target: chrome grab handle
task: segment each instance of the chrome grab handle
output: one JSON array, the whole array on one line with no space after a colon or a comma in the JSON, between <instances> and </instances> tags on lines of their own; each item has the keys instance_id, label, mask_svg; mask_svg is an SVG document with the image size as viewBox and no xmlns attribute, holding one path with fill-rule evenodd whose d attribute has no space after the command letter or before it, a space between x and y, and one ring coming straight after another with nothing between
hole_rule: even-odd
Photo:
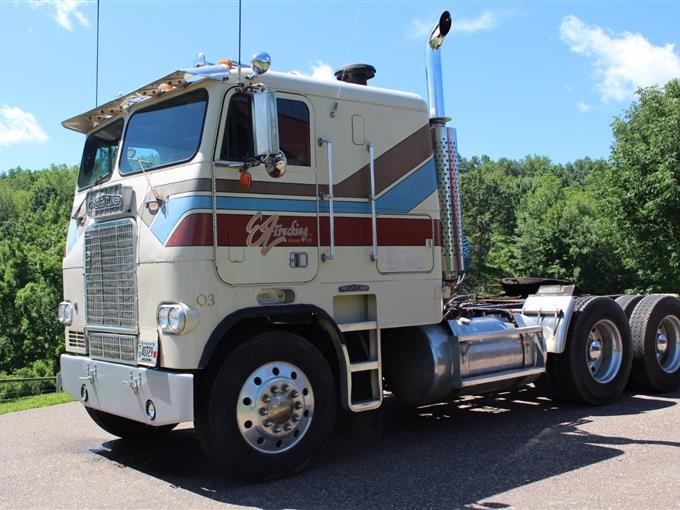
<instances>
[{"instance_id":1,"label":"chrome grab handle","mask_svg":"<svg viewBox=\"0 0 680 510\"><path fill-rule=\"evenodd\" d=\"M369 152L370 172L370 194L369 198L371 203L371 216L372 236L371 261L377 261L377 225L376 208L375 185L374 151L374 146L370 142L367 146Z\"/></svg>"},{"instance_id":2,"label":"chrome grab handle","mask_svg":"<svg viewBox=\"0 0 680 510\"><path fill-rule=\"evenodd\" d=\"M323 254L321 255L322 261L329 260L334 260L335 256L334 213L333 175L333 149L331 140L319 138L318 143L321 147L325 142L327 146L328 187L328 192L325 196L329 201L329 218L330 240L330 251L329 255Z\"/></svg>"}]
</instances>

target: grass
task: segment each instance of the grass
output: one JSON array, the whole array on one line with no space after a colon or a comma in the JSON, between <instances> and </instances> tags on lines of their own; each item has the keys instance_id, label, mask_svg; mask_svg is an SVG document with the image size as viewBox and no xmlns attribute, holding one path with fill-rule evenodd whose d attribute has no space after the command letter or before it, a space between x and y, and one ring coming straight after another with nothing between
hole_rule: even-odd
<instances>
[{"instance_id":1,"label":"grass","mask_svg":"<svg viewBox=\"0 0 680 510\"><path fill-rule=\"evenodd\" d=\"M7 413L54 405L64 403L70 402L74 400L68 393L62 392L57 393L51 393L14 399L0 403L0 415Z\"/></svg>"}]
</instances>

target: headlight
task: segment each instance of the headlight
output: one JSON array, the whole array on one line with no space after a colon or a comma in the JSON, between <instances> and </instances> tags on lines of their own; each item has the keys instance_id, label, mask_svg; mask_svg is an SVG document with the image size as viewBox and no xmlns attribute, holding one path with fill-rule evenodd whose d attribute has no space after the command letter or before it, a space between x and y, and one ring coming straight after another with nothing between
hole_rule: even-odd
<instances>
[{"instance_id":1,"label":"headlight","mask_svg":"<svg viewBox=\"0 0 680 510\"><path fill-rule=\"evenodd\" d=\"M198 322L198 314L191 308L181 302L176 304L161 304L158 309L157 316L157 324L163 333L168 334L177 335L186 333L193 329Z\"/></svg>"},{"instance_id":2,"label":"headlight","mask_svg":"<svg viewBox=\"0 0 680 510\"><path fill-rule=\"evenodd\" d=\"M58 306L58 319L63 325L68 326L72 324L73 318L73 312L74 306L72 302L66 301L62 301Z\"/></svg>"},{"instance_id":3,"label":"headlight","mask_svg":"<svg viewBox=\"0 0 680 510\"><path fill-rule=\"evenodd\" d=\"M172 307L169 312L168 317L168 323L169 329L175 332L180 332L184 329L186 322L186 315L184 311L178 307Z\"/></svg>"}]
</instances>

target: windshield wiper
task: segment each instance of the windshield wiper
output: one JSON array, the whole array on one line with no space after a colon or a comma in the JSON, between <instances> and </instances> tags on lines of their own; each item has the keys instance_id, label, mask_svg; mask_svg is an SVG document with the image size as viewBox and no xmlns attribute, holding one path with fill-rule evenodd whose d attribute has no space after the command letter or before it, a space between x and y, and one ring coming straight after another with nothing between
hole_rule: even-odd
<instances>
[{"instance_id":1,"label":"windshield wiper","mask_svg":"<svg viewBox=\"0 0 680 510\"><path fill-rule=\"evenodd\" d=\"M112 172L108 172L108 173L102 175L96 179L92 186L95 186L105 181L111 176Z\"/></svg>"},{"instance_id":2,"label":"windshield wiper","mask_svg":"<svg viewBox=\"0 0 680 510\"><path fill-rule=\"evenodd\" d=\"M144 166L145 163L150 165L154 164L150 161L143 160L140 158L128 157L127 159L138 163L141 170L146 179L148 185L151 191L155 198L155 202L158 207L165 203L166 200L158 193L151 182L148 174ZM150 206L150 202L146 200L145 205L149 208Z\"/></svg>"}]
</instances>

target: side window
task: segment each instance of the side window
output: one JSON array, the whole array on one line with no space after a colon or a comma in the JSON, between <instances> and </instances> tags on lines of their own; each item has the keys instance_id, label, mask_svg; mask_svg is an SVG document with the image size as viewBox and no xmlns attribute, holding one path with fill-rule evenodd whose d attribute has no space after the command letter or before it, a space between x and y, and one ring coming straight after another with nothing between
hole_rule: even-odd
<instances>
[{"instance_id":1,"label":"side window","mask_svg":"<svg viewBox=\"0 0 680 510\"><path fill-rule=\"evenodd\" d=\"M279 129L279 139L280 147L286 156L289 165L304 166L311 166L310 129L310 122L308 106L303 102L295 100L279 98L277 102ZM248 158L254 156L250 99L247 94L238 93L232 96L228 109L224 136L219 158L224 161L244 161Z\"/></svg>"},{"instance_id":2,"label":"side window","mask_svg":"<svg viewBox=\"0 0 680 510\"><path fill-rule=\"evenodd\" d=\"M237 93L231 99L228 110L224 137L222 147L220 154L220 159L227 161L243 161L254 156L250 98L247 94Z\"/></svg>"},{"instance_id":3,"label":"side window","mask_svg":"<svg viewBox=\"0 0 680 510\"><path fill-rule=\"evenodd\" d=\"M279 129L279 138L281 150L284 152L290 165L306 166L311 166L310 147L310 126L309 111L306 104L300 101L279 98L277 102Z\"/></svg>"}]
</instances>

